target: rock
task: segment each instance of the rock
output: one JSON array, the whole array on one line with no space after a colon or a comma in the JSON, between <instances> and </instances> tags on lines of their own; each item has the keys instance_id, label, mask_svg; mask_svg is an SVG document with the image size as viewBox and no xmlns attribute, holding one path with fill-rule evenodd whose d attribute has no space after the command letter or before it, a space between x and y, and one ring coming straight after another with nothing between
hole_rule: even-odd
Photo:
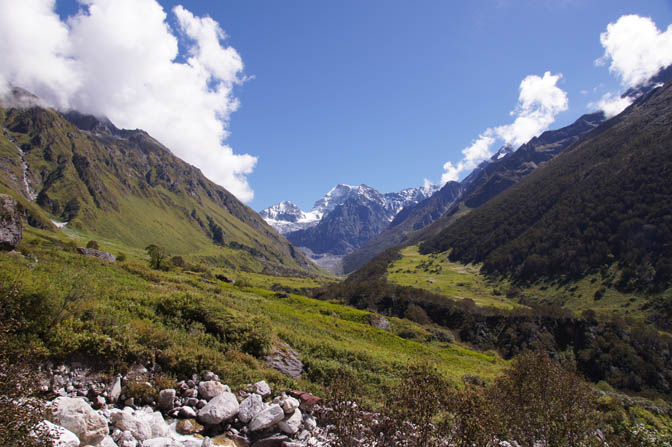
<instances>
[{"instance_id":1,"label":"rock","mask_svg":"<svg viewBox=\"0 0 672 447\"><path fill-rule=\"evenodd\" d=\"M199 422L210 425L218 424L237 415L239 411L239 404L234 394L227 392L223 392L210 400L206 406L199 410L198 415Z\"/></svg>"},{"instance_id":2,"label":"rock","mask_svg":"<svg viewBox=\"0 0 672 447\"><path fill-rule=\"evenodd\" d=\"M235 284L235 280L224 275L221 274L217 274L215 275L216 279L217 279L226 283Z\"/></svg>"},{"instance_id":3,"label":"rock","mask_svg":"<svg viewBox=\"0 0 672 447\"><path fill-rule=\"evenodd\" d=\"M204 381L199 383L198 388L199 396L208 401L220 394L224 392L229 392L231 391L229 387L220 383L216 381Z\"/></svg>"},{"instance_id":4,"label":"rock","mask_svg":"<svg viewBox=\"0 0 672 447\"><path fill-rule=\"evenodd\" d=\"M88 444L95 445L100 443L109 433L107 420L96 412L84 399L80 398L59 397L54 401L53 422L69 430L75 434L84 445Z\"/></svg>"},{"instance_id":5,"label":"rock","mask_svg":"<svg viewBox=\"0 0 672 447\"><path fill-rule=\"evenodd\" d=\"M296 409L298 409L300 404L298 400L292 397L284 397L284 398L280 400L280 405L285 413L286 414L293 414Z\"/></svg>"},{"instance_id":6,"label":"rock","mask_svg":"<svg viewBox=\"0 0 672 447\"><path fill-rule=\"evenodd\" d=\"M118 447L116 443L111 436L106 436L101 442L98 447Z\"/></svg>"},{"instance_id":7,"label":"rock","mask_svg":"<svg viewBox=\"0 0 672 447\"><path fill-rule=\"evenodd\" d=\"M179 418L183 418L188 419L197 417L197 414L195 410L191 407L187 406L184 406L179 409L178 416Z\"/></svg>"},{"instance_id":8,"label":"rock","mask_svg":"<svg viewBox=\"0 0 672 447\"><path fill-rule=\"evenodd\" d=\"M277 404L273 404L256 415L249 424L248 428L252 431L259 431L271 427L284 419L285 415L281 407Z\"/></svg>"},{"instance_id":9,"label":"rock","mask_svg":"<svg viewBox=\"0 0 672 447\"><path fill-rule=\"evenodd\" d=\"M385 317L381 315L371 314L369 317L369 322L371 326L379 329L386 330L390 327L390 323Z\"/></svg>"},{"instance_id":10,"label":"rock","mask_svg":"<svg viewBox=\"0 0 672 447\"><path fill-rule=\"evenodd\" d=\"M213 446L238 447L239 447L235 441L224 435L214 437L211 441Z\"/></svg>"},{"instance_id":11,"label":"rock","mask_svg":"<svg viewBox=\"0 0 672 447\"><path fill-rule=\"evenodd\" d=\"M77 247L77 251L81 254L88 257L96 257L106 261L116 261L116 256L108 252L92 249L91 248Z\"/></svg>"},{"instance_id":12,"label":"rock","mask_svg":"<svg viewBox=\"0 0 672 447\"><path fill-rule=\"evenodd\" d=\"M282 447L305 447L305 444L299 442L285 441L284 443L283 441Z\"/></svg>"},{"instance_id":13,"label":"rock","mask_svg":"<svg viewBox=\"0 0 672 447\"><path fill-rule=\"evenodd\" d=\"M114 425L124 431L129 431L137 441L144 441L152 438L152 428L149 423L133 415L129 412L116 410L111 413L110 420L111 424Z\"/></svg>"},{"instance_id":14,"label":"rock","mask_svg":"<svg viewBox=\"0 0 672 447\"><path fill-rule=\"evenodd\" d=\"M206 381L219 381L219 377L213 372L212 371L208 371L203 374L203 380Z\"/></svg>"},{"instance_id":15,"label":"rock","mask_svg":"<svg viewBox=\"0 0 672 447\"><path fill-rule=\"evenodd\" d=\"M255 392L257 394L264 398L271 395L271 389L267 382L262 380L254 384Z\"/></svg>"},{"instance_id":16,"label":"rock","mask_svg":"<svg viewBox=\"0 0 672 447\"><path fill-rule=\"evenodd\" d=\"M299 429L302 422L302 414L300 410L296 408L292 415L286 417L283 421L279 422L278 426L281 431L287 434L291 435L297 433ZM298 407L298 401L297 404Z\"/></svg>"},{"instance_id":17,"label":"rock","mask_svg":"<svg viewBox=\"0 0 672 447\"><path fill-rule=\"evenodd\" d=\"M301 391L293 390L289 392L292 396L300 400L300 409L306 412L312 411L315 406L320 403L322 399L307 392Z\"/></svg>"},{"instance_id":18,"label":"rock","mask_svg":"<svg viewBox=\"0 0 672 447\"><path fill-rule=\"evenodd\" d=\"M0 250L10 251L17 248L22 239L23 232L22 221L24 213L23 209L19 203L13 198L6 194L0 194Z\"/></svg>"},{"instance_id":19,"label":"rock","mask_svg":"<svg viewBox=\"0 0 672 447\"><path fill-rule=\"evenodd\" d=\"M130 431L124 431L120 436L118 440L117 441L118 447L138 447L138 442L133 436Z\"/></svg>"},{"instance_id":20,"label":"rock","mask_svg":"<svg viewBox=\"0 0 672 447\"><path fill-rule=\"evenodd\" d=\"M305 427L310 433L314 432L317 427L317 423L314 417L311 416L307 414L305 414L303 418Z\"/></svg>"},{"instance_id":21,"label":"rock","mask_svg":"<svg viewBox=\"0 0 672 447\"><path fill-rule=\"evenodd\" d=\"M168 437L161 437L159 438L155 438L147 440L142 443L142 447L182 447L181 443L172 439Z\"/></svg>"},{"instance_id":22,"label":"rock","mask_svg":"<svg viewBox=\"0 0 672 447\"><path fill-rule=\"evenodd\" d=\"M245 424L249 423L254 417L264 409L264 406L262 398L259 394L251 394L245 399L240 404L238 417L241 422Z\"/></svg>"},{"instance_id":23,"label":"rock","mask_svg":"<svg viewBox=\"0 0 672 447\"><path fill-rule=\"evenodd\" d=\"M183 419L178 421L175 427L176 432L183 435L192 435L200 432L204 430L204 426L198 423L196 419L190 418L192 419Z\"/></svg>"},{"instance_id":24,"label":"rock","mask_svg":"<svg viewBox=\"0 0 672 447\"><path fill-rule=\"evenodd\" d=\"M38 428L42 429L43 428L49 431L54 437L54 447L80 447L80 441L76 434L69 430L61 426L52 423L52 422L46 420L38 424Z\"/></svg>"},{"instance_id":25,"label":"rock","mask_svg":"<svg viewBox=\"0 0 672 447\"><path fill-rule=\"evenodd\" d=\"M168 437L170 433L170 429L160 412L154 412L149 414L140 416L140 419L146 422L150 425L151 429L151 438Z\"/></svg>"},{"instance_id":26,"label":"rock","mask_svg":"<svg viewBox=\"0 0 672 447\"><path fill-rule=\"evenodd\" d=\"M293 350L290 346L283 342L278 342L269 356L265 357L265 361L273 368L293 378L299 378L303 371L303 364L300 360L297 352Z\"/></svg>"},{"instance_id":27,"label":"rock","mask_svg":"<svg viewBox=\"0 0 672 447\"><path fill-rule=\"evenodd\" d=\"M278 434L256 441L251 447L282 447L283 443L289 439L287 436Z\"/></svg>"},{"instance_id":28,"label":"rock","mask_svg":"<svg viewBox=\"0 0 672 447\"><path fill-rule=\"evenodd\" d=\"M114 403L118 401L121 394L121 376L117 376L116 380L115 381L110 390L108 398L109 402Z\"/></svg>"},{"instance_id":29,"label":"rock","mask_svg":"<svg viewBox=\"0 0 672 447\"><path fill-rule=\"evenodd\" d=\"M106 436L103 440L99 445L99 447L118 447L114 440L110 436Z\"/></svg>"},{"instance_id":30,"label":"rock","mask_svg":"<svg viewBox=\"0 0 672 447\"><path fill-rule=\"evenodd\" d=\"M164 389L159 392L158 399L158 403L157 405L160 410L165 411L169 411L173 409L176 395L176 389Z\"/></svg>"},{"instance_id":31,"label":"rock","mask_svg":"<svg viewBox=\"0 0 672 447\"><path fill-rule=\"evenodd\" d=\"M106 401L104 397L100 396L97 396L91 400L92 403L94 408L99 409L105 407L106 403Z\"/></svg>"}]
</instances>

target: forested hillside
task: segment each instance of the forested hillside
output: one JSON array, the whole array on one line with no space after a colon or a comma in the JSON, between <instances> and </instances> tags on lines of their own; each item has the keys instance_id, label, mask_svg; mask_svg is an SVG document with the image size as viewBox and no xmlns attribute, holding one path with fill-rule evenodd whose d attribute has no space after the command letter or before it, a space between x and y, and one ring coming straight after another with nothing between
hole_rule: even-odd
<instances>
[{"instance_id":1,"label":"forested hillside","mask_svg":"<svg viewBox=\"0 0 672 447\"><path fill-rule=\"evenodd\" d=\"M451 250L451 259L467 263L483 263L483 272L511 276L518 280L534 280L544 277L561 277L578 278L590 272L599 271L615 263L620 267L620 274L611 280L621 289L666 289L672 277L672 84L668 84L645 95L624 112L595 129L584 140L495 199L458 220L454 224L421 245L421 251L427 253Z\"/></svg>"}]
</instances>

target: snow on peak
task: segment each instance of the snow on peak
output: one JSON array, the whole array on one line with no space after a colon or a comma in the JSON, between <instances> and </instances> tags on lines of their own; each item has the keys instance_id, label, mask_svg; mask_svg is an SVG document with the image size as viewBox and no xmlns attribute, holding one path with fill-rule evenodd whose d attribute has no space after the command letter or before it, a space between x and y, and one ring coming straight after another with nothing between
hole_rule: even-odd
<instances>
[{"instance_id":1,"label":"snow on peak","mask_svg":"<svg viewBox=\"0 0 672 447\"><path fill-rule=\"evenodd\" d=\"M282 234L308 228L317 225L322 218L349 199L355 199L365 202L371 202L381 207L386 213L389 222L406 206L417 203L429 197L441 188L426 181L424 186L416 188L408 188L398 192L382 194L376 189L364 184L357 186L342 184L335 185L325 196L315 202L313 209L309 212L302 211L296 205L289 201L283 201L260 212L262 218Z\"/></svg>"}]
</instances>

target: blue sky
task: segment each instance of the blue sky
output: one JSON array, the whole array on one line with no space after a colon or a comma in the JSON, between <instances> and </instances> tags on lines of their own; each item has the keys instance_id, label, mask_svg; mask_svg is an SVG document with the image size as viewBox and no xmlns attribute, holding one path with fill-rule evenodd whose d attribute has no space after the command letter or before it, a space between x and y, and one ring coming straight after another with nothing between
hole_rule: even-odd
<instances>
[{"instance_id":1,"label":"blue sky","mask_svg":"<svg viewBox=\"0 0 672 447\"><path fill-rule=\"evenodd\" d=\"M252 173L246 176L255 198L247 203L257 211L282 200L291 200L305 209L337 183L367 184L385 192L421 185L425 179L439 183L446 161L459 162L463 151L486 129L512 122L511 111L517 107L520 82L528 75L563 74L556 85L567 93L568 109L557 114L551 128L564 126L588 111L588 103L598 101L605 93L625 90L607 66L595 66L595 61L605 53L599 38L609 24L630 13L652 18L662 32L672 21L672 1L484 0L465 2L429 0L256 1L160 1L172 23L177 19L170 12L178 3L197 17L211 16L228 35L225 44L235 48L242 59L246 81L233 87L233 94L241 104L229 117L227 143L236 154L248 153L258 158ZM56 9L63 19L77 9L74 1L56 1Z\"/></svg>"}]
</instances>

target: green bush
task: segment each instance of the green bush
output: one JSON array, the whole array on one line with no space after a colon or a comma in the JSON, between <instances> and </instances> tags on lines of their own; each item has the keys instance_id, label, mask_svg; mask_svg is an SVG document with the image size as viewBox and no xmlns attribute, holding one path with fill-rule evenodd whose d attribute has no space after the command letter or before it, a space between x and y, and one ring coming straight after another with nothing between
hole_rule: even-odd
<instances>
[{"instance_id":1,"label":"green bush","mask_svg":"<svg viewBox=\"0 0 672 447\"><path fill-rule=\"evenodd\" d=\"M98 250L100 249L98 242L94 240L87 241L86 248Z\"/></svg>"}]
</instances>

